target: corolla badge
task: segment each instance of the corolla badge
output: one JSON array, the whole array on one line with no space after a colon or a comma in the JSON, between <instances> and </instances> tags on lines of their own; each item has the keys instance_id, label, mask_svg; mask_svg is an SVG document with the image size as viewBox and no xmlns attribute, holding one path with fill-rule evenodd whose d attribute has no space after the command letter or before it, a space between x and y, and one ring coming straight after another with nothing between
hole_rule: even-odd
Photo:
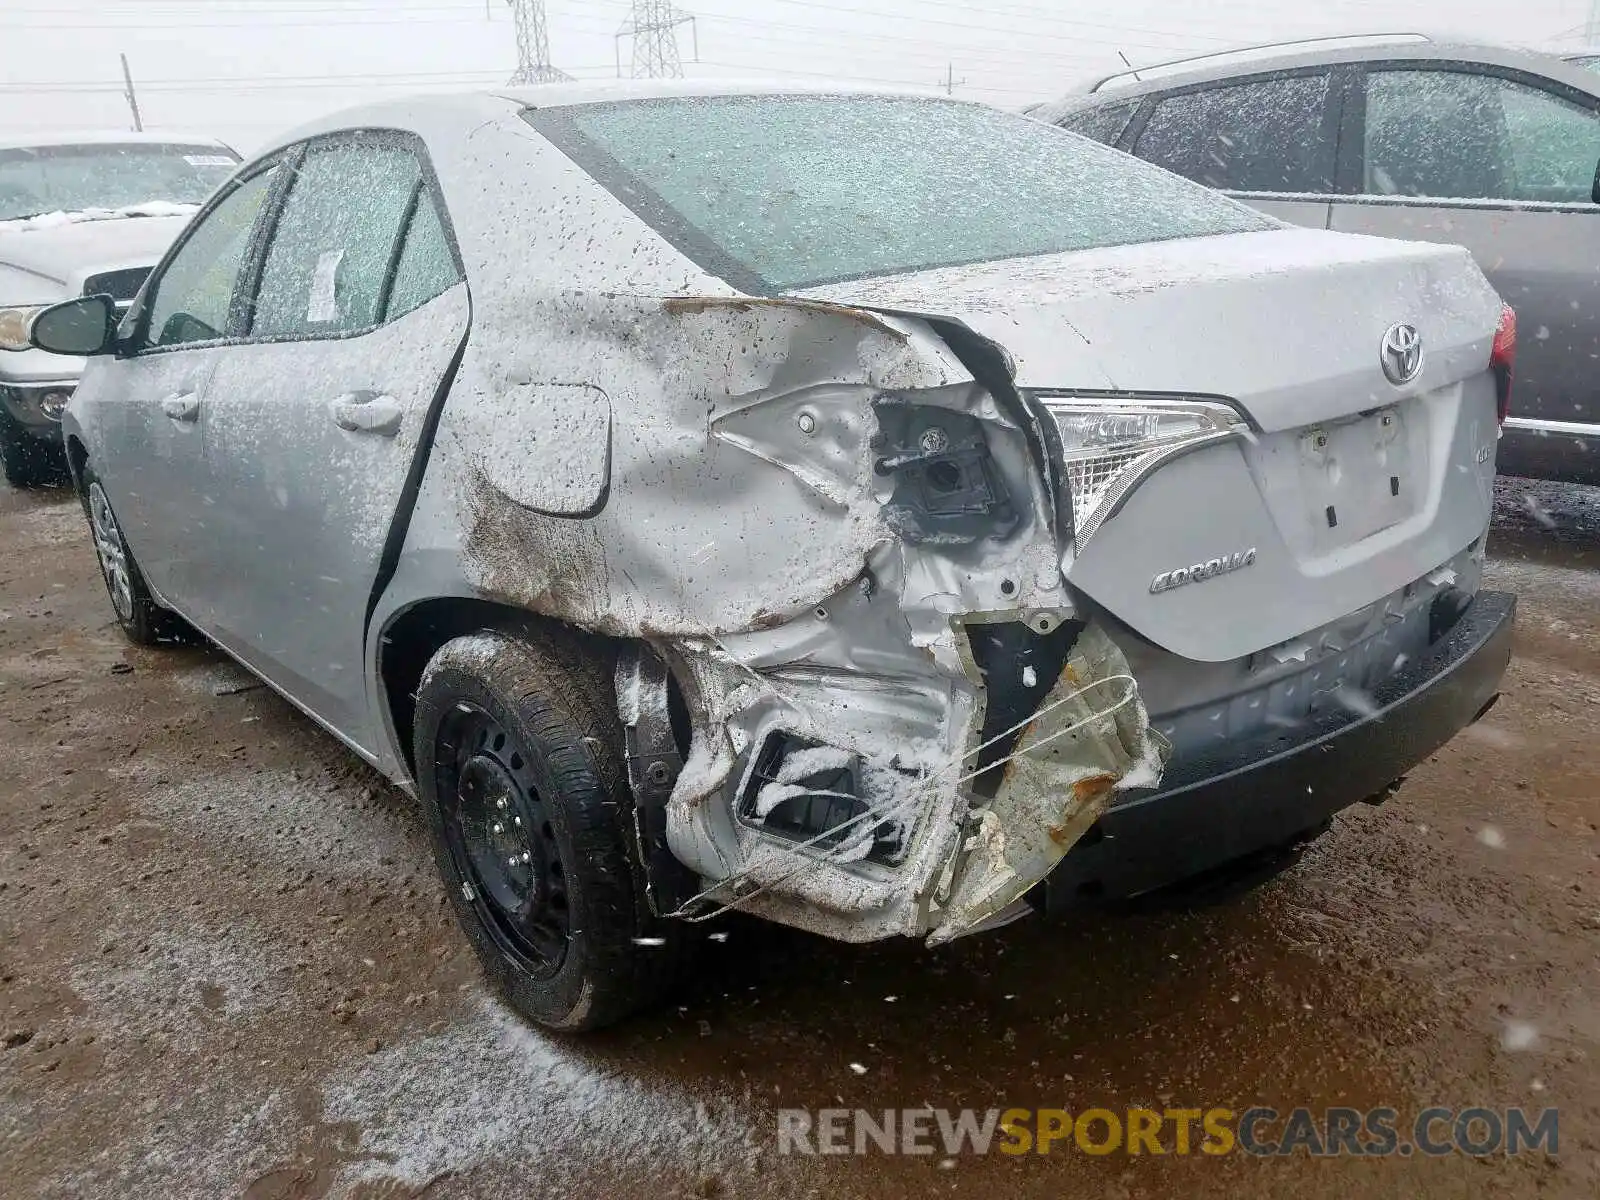
<instances>
[{"instance_id":1,"label":"corolla badge","mask_svg":"<svg viewBox=\"0 0 1600 1200\"><path fill-rule=\"evenodd\" d=\"M1247 550L1237 552L1159 574L1154 577L1150 586L1150 593L1157 594L1192 583L1200 582L1255 565L1258 549L1252 547Z\"/></svg>"},{"instance_id":2,"label":"corolla badge","mask_svg":"<svg viewBox=\"0 0 1600 1200\"><path fill-rule=\"evenodd\" d=\"M1386 378L1395 386L1403 386L1415 380L1422 370L1424 356L1421 336L1416 326L1406 323L1398 323L1389 327L1385 332L1381 343L1380 360Z\"/></svg>"}]
</instances>

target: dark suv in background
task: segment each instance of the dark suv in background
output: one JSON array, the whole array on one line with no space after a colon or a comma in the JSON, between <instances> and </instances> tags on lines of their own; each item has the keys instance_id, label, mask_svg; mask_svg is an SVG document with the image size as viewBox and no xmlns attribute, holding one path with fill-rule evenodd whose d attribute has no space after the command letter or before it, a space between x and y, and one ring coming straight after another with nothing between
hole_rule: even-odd
<instances>
[{"instance_id":1,"label":"dark suv in background","mask_svg":"<svg viewBox=\"0 0 1600 1200\"><path fill-rule=\"evenodd\" d=\"M1106 143L1227 193L1287 222L1341 231L1465 245L1517 316L1520 334L1513 407L1498 454L1501 472L1600 484L1600 76L1578 63L1530 51L1435 41L1420 33L1323 39L1230 52L1122 72L1057 101L1030 106L1028 114Z\"/></svg>"}]
</instances>

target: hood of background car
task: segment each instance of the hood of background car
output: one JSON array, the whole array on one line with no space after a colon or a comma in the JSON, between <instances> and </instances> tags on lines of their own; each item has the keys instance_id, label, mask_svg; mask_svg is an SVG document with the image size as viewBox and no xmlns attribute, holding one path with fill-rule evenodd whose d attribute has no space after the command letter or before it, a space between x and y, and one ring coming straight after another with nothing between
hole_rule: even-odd
<instances>
[{"instance_id":1,"label":"hood of background car","mask_svg":"<svg viewBox=\"0 0 1600 1200\"><path fill-rule=\"evenodd\" d=\"M154 265L190 219L186 216L130 217L69 222L42 228L0 232L0 264L65 284L92 273L119 268Z\"/></svg>"}]
</instances>

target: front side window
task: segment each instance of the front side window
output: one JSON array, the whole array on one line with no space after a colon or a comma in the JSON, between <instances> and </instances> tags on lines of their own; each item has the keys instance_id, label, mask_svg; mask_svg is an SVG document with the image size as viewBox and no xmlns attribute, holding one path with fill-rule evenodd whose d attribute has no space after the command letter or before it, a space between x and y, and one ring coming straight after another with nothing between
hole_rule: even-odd
<instances>
[{"instance_id":1,"label":"front side window","mask_svg":"<svg viewBox=\"0 0 1600 1200\"><path fill-rule=\"evenodd\" d=\"M1286 77L1169 96L1155 107L1133 150L1140 157L1211 187L1231 191L1320 195L1331 191L1335 153L1324 122L1330 78L1327 74Z\"/></svg>"},{"instance_id":2,"label":"front side window","mask_svg":"<svg viewBox=\"0 0 1600 1200\"><path fill-rule=\"evenodd\" d=\"M1447 70L1391 70L1371 73L1367 86L1364 189L1369 195L1586 204L1592 201L1597 166L1600 162L1600 113L1537 87L1504 77Z\"/></svg>"},{"instance_id":3,"label":"front side window","mask_svg":"<svg viewBox=\"0 0 1600 1200\"><path fill-rule=\"evenodd\" d=\"M198 222L154 285L148 302L147 338L150 345L165 346L218 339L228 334L230 313L239 277L254 230L277 173L284 168L274 166L242 182Z\"/></svg>"},{"instance_id":4,"label":"front side window","mask_svg":"<svg viewBox=\"0 0 1600 1200\"><path fill-rule=\"evenodd\" d=\"M414 197L422 185L421 164L409 149L388 144L340 142L312 146L297 170L265 258L250 330L252 338L349 332L372 327L380 321L384 289Z\"/></svg>"},{"instance_id":5,"label":"front side window","mask_svg":"<svg viewBox=\"0 0 1600 1200\"><path fill-rule=\"evenodd\" d=\"M237 156L221 147L175 144L113 143L38 147L0 150L0 222L26 219L47 214L109 212L174 204L200 205L238 166Z\"/></svg>"},{"instance_id":6,"label":"front side window","mask_svg":"<svg viewBox=\"0 0 1600 1200\"><path fill-rule=\"evenodd\" d=\"M748 291L773 292L836 281L1114 245L1274 228L1266 219L1234 202L1151 169L1132 158L1023 116L954 101L890 96L768 95L677 98L537 109L524 114L530 122L689 258Z\"/></svg>"}]
</instances>

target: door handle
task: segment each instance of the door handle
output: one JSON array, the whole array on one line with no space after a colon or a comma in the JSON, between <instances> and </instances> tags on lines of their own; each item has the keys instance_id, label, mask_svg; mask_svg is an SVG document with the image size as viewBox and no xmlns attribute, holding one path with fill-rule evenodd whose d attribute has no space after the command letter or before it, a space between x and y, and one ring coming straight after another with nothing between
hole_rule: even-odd
<instances>
[{"instance_id":1,"label":"door handle","mask_svg":"<svg viewBox=\"0 0 1600 1200\"><path fill-rule=\"evenodd\" d=\"M400 431L403 413L400 402L390 395L368 391L359 391L340 395L331 402L330 409L336 424L342 429L354 433L373 434L385 437L393 437Z\"/></svg>"},{"instance_id":2,"label":"door handle","mask_svg":"<svg viewBox=\"0 0 1600 1200\"><path fill-rule=\"evenodd\" d=\"M168 417L178 422L191 423L197 420L200 408L200 398L197 392L180 392L168 396L161 401L161 407Z\"/></svg>"}]
</instances>

